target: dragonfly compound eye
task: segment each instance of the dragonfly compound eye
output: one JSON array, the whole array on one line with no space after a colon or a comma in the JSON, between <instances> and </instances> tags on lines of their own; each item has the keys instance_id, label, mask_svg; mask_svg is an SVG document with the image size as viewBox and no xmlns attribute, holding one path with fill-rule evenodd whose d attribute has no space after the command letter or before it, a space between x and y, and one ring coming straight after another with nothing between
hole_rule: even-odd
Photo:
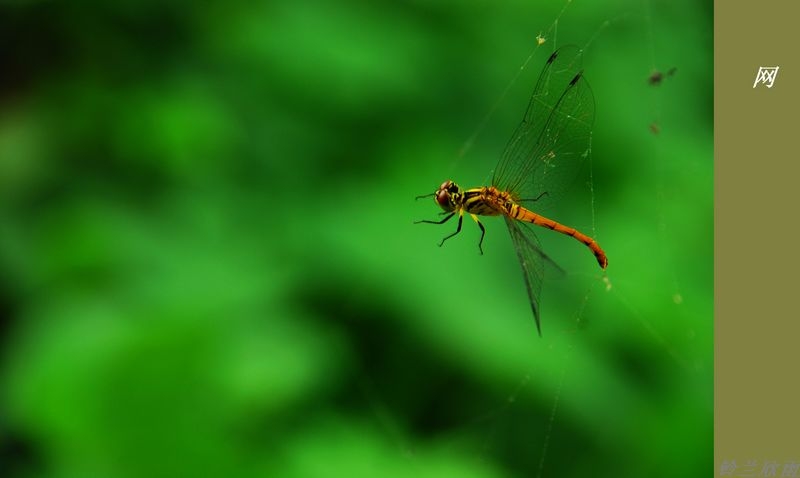
<instances>
[{"instance_id":1,"label":"dragonfly compound eye","mask_svg":"<svg viewBox=\"0 0 800 478\"><path fill-rule=\"evenodd\" d=\"M437 193L435 198L440 207L448 211L452 209L452 208L448 191L444 189L440 189Z\"/></svg>"}]
</instances>

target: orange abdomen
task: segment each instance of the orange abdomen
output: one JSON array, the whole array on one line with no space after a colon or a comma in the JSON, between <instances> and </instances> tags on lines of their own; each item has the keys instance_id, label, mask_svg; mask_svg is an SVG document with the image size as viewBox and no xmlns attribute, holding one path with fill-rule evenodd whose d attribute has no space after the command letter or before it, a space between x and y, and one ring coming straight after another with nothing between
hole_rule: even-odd
<instances>
[{"instance_id":1,"label":"orange abdomen","mask_svg":"<svg viewBox=\"0 0 800 478\"><path fill-rule=\"evenodd\" d=\"M608 265L608 261L604 252L596 241L590 237L572 228L563 225L557 222L537 214L516 204L511 207L510 215L515 219L544 227L572 237L584 244L592 251L598 262L601 268L605 269Z\"/></svg>"}]
</instances>

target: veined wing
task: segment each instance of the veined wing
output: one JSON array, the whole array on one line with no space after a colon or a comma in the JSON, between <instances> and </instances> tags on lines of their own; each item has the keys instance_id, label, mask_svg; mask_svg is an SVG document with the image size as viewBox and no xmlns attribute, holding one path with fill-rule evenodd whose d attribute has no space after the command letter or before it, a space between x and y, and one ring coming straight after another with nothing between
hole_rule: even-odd
<instances>
[{"instance_id":1,"label":"veined wing","mask_svg":"<svg viewBox=\"0 0 800 478\"><path fill-rule=\"evenodd\" d=\"M492 183L498 189L511 192L516 199L523 201L537 199L536 208L540 210L556 200L573 182L589 155L595 108L593 94L581 71L582 50L575 46L564 46L555 51L547 61L540 74L522 121L510 139L495 171Z\"/></svg>"},{"instance_id":2,"label":"veined wing","mask_svg":"<svg viewBox=\"0 0 800 478\"><path fill-rule=\"evenodd\" d=\"M539 307L539 299L545 271L545 267L554 268L563 274L565 272L541 250L540 244L531 226L508 217L504 216L507 225L521 266L526 287L539 335L541 336L541 331Z\"/></svg>"}]
</instances>

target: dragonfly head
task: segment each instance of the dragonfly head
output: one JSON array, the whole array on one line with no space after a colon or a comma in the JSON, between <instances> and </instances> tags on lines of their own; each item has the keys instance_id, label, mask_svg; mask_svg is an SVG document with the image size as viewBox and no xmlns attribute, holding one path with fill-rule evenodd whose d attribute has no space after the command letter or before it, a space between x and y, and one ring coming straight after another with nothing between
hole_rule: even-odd
<instances>
[{"instance_id":1,"label":"dragonfly head","mask_svg":"<svg viewBox=\"0 0 800 478\"><path fill-rule=\"evenodd\" d=\"M458 199L462 193L460 187L451 180L448 180L442 183L437 191L434 195L435 200L440 207L445 211L449 212L454 210L458 203Z\"/></svg>"}]
</instances>

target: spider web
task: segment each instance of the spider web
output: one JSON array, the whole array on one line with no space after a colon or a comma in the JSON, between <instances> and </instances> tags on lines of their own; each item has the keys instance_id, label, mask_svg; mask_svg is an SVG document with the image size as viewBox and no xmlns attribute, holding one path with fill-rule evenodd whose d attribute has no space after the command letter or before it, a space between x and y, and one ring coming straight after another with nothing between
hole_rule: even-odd
<instances>
[{"instance_id":1,"label":"spider web","mask_svg":"<svg viewBox=\"0 0 800 478\"><path fill-rule=\"evenodd\" d=\"M568 0L548 28L538 35L533 49L509 81L505 88L475 129L459 150L453 167L460 163L470 150L490 119L519 79L541 47L546 46L551 51L558 48L558 23L572 2ZM561 355L557 380L546 422L535 477L544 476L550 445L558 415L565 379L570 371L573 343L569 339ZM601 278L593 280L583 295L573 313L569 333L576 333L581 327L587 304L599 280L604 283L606 290L611 290L611 284L604 270ZM498 409L493 410L489 415L495 417L503 413L509 413L511 408L515 406L518 397L530 383L533 372L532 368L520 379L516 388L507 398L505 404ZM589 143L588 165L591 220L591 236L599 241L597 234L595 198L591 144L591 135ZM585 52L588 48L613 21L605 20L594 32L580 50ZM494 432L490 432L485 441L484 450L489 448L489 441L494 437ZM488 175L485 181L489 180L491 175Z\"/></svg>"},{"instance_id":2,"label":"spider web","mask_svg":"<svg viewBox=\"0 0 800 478\"><path fill-rule=\"evenodd\" d=\"M550 25L536 36L536 41L533 48L484 117L479 122L474 131L462 145L449 168L454 170L463 160L485 128L491 118L498 109L539 51L543 46L547 55L558 47L558 23L572 2L568 0ZM545 420L545 426L541 432L542 444L538 454L535 477L543 476L548 463L548 453L559 414L559 407L561 402L565 380L570 372L572 352L574 346L573 341L568 339L560 354L560 363L558 367L556 384ZM468 427L488 421L495 424L489 426L490 430L486 433L481 452L484 457L488 453L495 438L497 425L504 415L509 415L518 402L518 398L530 384L535 372L533 365L519 380L517 385L501 405L468 421L464 426ZM605 283L607 288L611 286L608 277L604 275L593 278L573 312L568 334L576 334L581 327L587 305L598 283ZM591 137L589 147L589 186L591 217L591 236L597 238L597 231L595 215L595 196L592 173ZM580 50L585 51L613 21L608 20L601 23ZM486 179L487 183L491 172Z\"/></svg>"},{"instance_id":3,"label":"spider web","mask_svg":"<svg viewBox=\"0 0 800 478\"><path fill-rule=\"evenodd\" d=\"M672 342L628 296L626 281L616 282L605 272L601 274L577 273L571 277L588 279L588 285L574 306L571 318L564 326L564 339L556 343L549 339L537 344L532 334L533 347L557 347L552 352L556 364L551 371L555 375L543 427L530 430L530 436L536 436L542 442L529 452L538 456L534 473L526 476L550 476L557 474L560 463L552 462L550 457L561 417L565 393L573 393L565 387L567 383L575 374L575 348L584 344L579 341L578 335L590 316L588 311L591 299L615 300L628 315L614 318L622 322L626 321L639 326L639 332L644 331L657 346L659 353L667 356L682 369L691 369L691 363ZM515 85L536 54L545 55L559 46L557 42L559 22L572 2L567 1L550 26L538 35L532 50L472 133L458 151L449 168L454 169L462 163L491 118ZM489 424L479 455L485 459L491 456L493 443L497 441L502 418L511 416L519 406L519 398L530 387L541 368L536 365L530 365L501 403L487 411L463 422L463 429ZM590 140L588 167L588 188L591 223L589 235L603 245L603 238L598 233L598 229L597 208L598 198L596 194L593 163L594 157ZM642 18L647 37L645 41L649 44L651 68L655 69L656 59L653 25L649 1L644 1ZM582 50L587 51L605 30L617 22L632 17L629 12L602 22L583 45ZM659 229L662 236L661 247L669 243L663 197L661 192L660 200L658 204L659 220L664 226ZM674 299L677 305L682 297L676 270L672 268ZM660 103L653 107L656 119L660 121ZM614 255L610 251L610 260L613 274ZM658 189L663 188L663 181L659 178ZM591 83L591 72L587 70L587 77ZM485 177L488 184L491 172ZM538 50L545 46L544 54ZM373 395L378 403L381 399Z\"/></svg>"}]
</instances>

